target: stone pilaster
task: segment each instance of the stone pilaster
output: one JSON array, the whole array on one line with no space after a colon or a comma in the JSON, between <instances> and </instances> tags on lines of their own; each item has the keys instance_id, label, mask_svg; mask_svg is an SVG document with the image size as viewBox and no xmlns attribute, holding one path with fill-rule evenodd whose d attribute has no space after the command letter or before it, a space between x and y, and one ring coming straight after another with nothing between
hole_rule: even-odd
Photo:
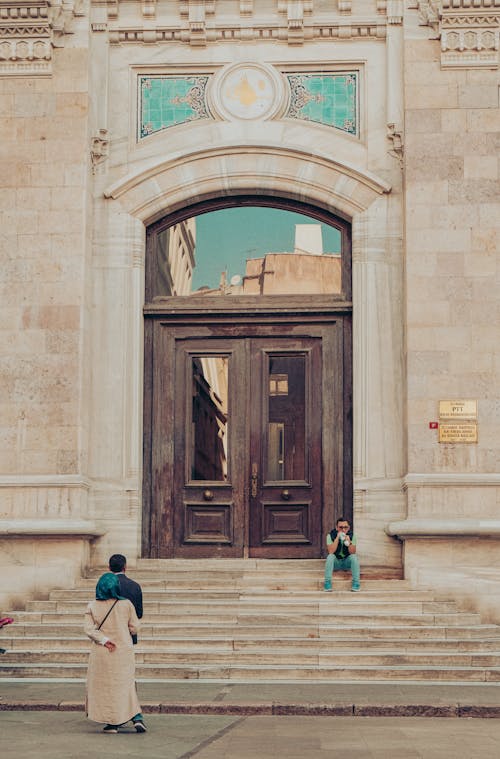
<instances>
[{"instance_id":1,"label":"stone pilaster","mask_svg":"<svg viewBox=\"0 0 500 759\"><path fill-rule=\"evenodd\" d=\"M353 218L353 300L354 304L353 341L354 443L354 502L357 530L369 555L364 560L368 563L397 564L400 559L398 545L389 539L370 540L368 536L380 533L382 525L400 515L406 515L406 501L403 490L403 476L405 469L405 452L402 421L404 413L404 380L402 335L398 327L403 318L402 281L402 236L400 198L391 195L379 198L362 214Z\"/></svg>"},{"instance_id":2,"label":"stone pilaster","mask_svg":"<svg viewBox=\"0 0 500 759\"><path fill-rule=\"evenodd\" d=\"M105 529L109 526L109 534L99 542L99 553L94 555L94 561L104 561L107 553L122 545L124 553L137 554L140 537L140 495L142 464L142 411L143 329L142 308L144 300L144 226L140 221L123 212L115 202L98 199L96 203L92 266L93 276L93 306L91 314L91 340L92 390L89 401L90 435L89 475L92 483L89 499L89 512L92 518Z\"/></svg>"}]
</instances>

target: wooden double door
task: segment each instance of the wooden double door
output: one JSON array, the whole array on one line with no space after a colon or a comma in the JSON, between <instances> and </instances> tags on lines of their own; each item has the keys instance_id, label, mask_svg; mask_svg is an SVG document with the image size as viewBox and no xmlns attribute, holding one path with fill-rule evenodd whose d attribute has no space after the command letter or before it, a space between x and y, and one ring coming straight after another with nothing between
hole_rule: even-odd
<instances>
[{"instance_id":1,"label":"wooden double door","mask_svg":"<svg viewBox=\"0 0 500 759\"><path fill-rule=\"evenodd\" d=\"M345 362L346 347L350 352L350 321L338 316L325 324L281 325L242 323L211 325L171 323L170 319L153 319L147 326L146 348L152 356L146 371L144 555L164 557L215 557L309 558L321 556L325 530L330 529L335 513L350 512L352 489L350 478L350 399L349 367Z\"/></svg>"}]
</instances>

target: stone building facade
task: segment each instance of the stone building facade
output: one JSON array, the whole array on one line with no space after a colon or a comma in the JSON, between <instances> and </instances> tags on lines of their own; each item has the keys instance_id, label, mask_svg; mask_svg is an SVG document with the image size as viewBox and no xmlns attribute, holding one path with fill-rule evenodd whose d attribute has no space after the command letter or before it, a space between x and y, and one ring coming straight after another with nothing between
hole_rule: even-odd
<instances>
[{"instance_id":1,"label":"stone building facade","mask_svg":"<svg viewBox=\"0 0 500 759\"><path fill-rule=\"evenodd\" d=\"M465 548L479 557L483 570L500 562L500 350L499 36L500 0L148 0L58 3L47 0L0 0L1 206L2 287L0 333L1 412L0 457L0 563L10 583L0 593L1 606L76 579L87 565L102 565L112 551L126 552L130 563L150 555L144 508L144 359L149 349L143 332L148 228L164 219L179 220L186 209L245 196L286 203L340 220L352 236L352 511L364 563L399 568L415 583L463 584ZM457 401L448 423L456 426L442 442L433 424L452 407L439 401Z\"/></svg>"}]
</instances>

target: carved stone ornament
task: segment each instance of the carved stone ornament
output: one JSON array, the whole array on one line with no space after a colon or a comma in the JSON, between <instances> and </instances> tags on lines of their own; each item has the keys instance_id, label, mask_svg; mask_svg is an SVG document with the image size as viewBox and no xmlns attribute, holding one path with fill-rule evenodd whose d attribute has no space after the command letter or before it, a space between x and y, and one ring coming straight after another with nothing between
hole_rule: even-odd
<instances>
[{"instance_id":1,"label":"carved stone ornament","mask_svg":"<svg viewBox=\"0 0 500 759\"><path fill-rule=\"evenodd\" d=\"M404 151L403 136L403 132L397 129L395 123L389 123L387 126L387 137L392 143L392 148L388 151L390 155L398 159L398 160L402 169L403 165Z\"/></svg>"},{"instance_id":2,"label":"carved stone ornament","mask_svg":"<svg viewBox=\"0 0 500 759\"><path fill-rule=\"evenodd\" d=\"M64 36L72 32L71 27L74 17L82 14L79 8L79 0L0 0L0 75L36 76L52 74L52 49L63 45Z\"/></svg>"},{"instance_id":3,"label":"carved stone ornament","mask_svg":"<svg viewBox=\"0 0 500 759\"><path fill-rule=\"evenodd\" d=\"M108 130L103 128L98 130L98 134L92 138L91 143L91 150L90 150L93 169L105 161L109 154L109 141Z\"/></svg>"},{"instance_id":4,"label":"carved stone ornament","mask_svg":"<svg viewBox=\"0 0 500 759\"><path fill-rule=\"evenodd\" d=\"M387 0L386 12L387 16L387 23L391 25L398 25L402 24L404 11L403 6L403 0Z\"/></svg>"},{"instance_id":5,"label":"carved stone ornament","mask_svg":"<svg viewBox=\"0 0 500 759\"><path fill-rule=\"evenodd\" d=\"M441 40L441 64L443 68L498 68L500 27L500 0L418 0L418 8L421 24L429 26L432 30L431 38Z\"/></svg>"},{"instance_id":6,"label":"carved stone ornament","mask_svg":"<svg viewBox=\"0 0 500 759\"><path fill-rule=\"evenodd\" d=\"M269 66L249 62L234 64L223 68L214 78L207 93L211 110L221 118L227 120L252 120L273 118L285 106L285 92L283 80L275 69Z\"/></svg>"},{"instance_id":7,"label":"carved stone ornament","mask_svg":"<svg viewBox=\"0 0 500 759\"><path fill-rule=\"evenodd\" d=\"M211 40L212 36L210 30L207 38L207 18L209 21L215 12L215 0L180 0L180 15L184 22L183 38L193 46L205 46L208 40ZM213 26L213 22L208 28Z\"/></svg>"}]
</instances>

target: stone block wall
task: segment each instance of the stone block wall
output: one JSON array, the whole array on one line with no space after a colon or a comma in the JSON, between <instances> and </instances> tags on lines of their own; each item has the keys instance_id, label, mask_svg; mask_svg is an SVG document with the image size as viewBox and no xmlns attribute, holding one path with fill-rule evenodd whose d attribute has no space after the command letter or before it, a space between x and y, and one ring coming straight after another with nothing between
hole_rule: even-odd
<instances>
[{"instance_id":1,"label":"stone block wall","mask_svg":"<svg viewBox=\"0 0 500 759\"><path fill-rule=\"evenodd\" d=\"M2 439L0 469L3 475L69 475L81 472L85 457L80 418L82 375L82 329L84 321L85 291L84 271L87 245L88 174L89 170L87 124L88 99L87 48L67 46L54 51L53 74L49 77L0 77L1 144L0 151L3 168L0 174L1 238L1 276L0 363L2 391ZM1 497L0 515L5 515L6 499Z\"/></svg>"},{"instance_id":2,"label":"stone block wall","mask_svg":"<svg viewBox=\"0 0 500 759\"><path fill-rule=\"evenodd\" d=\"M439 567L440 582L448 574L450 588L458 565L463 564L469 537L487 561L497 562L500 546L496 521L500 506L500 435L500 354L498 348L500 341L500 189L499 172L500 140L499 77L498 61L487 66L466 50L461 64L457 49L449 60L444 39L429 39L429 27L408 29L405 44L405 219L406 243L408 480L408 518L419 524L420 538L406 542L405 571L416 582L429 579L430 566ZM476 399L478 407L478 443L438 443L438 430L429 428L429 422L438 420L439 400ZM432 524L436 520L445 520L442 533L454 533L456 525L468 522L463 535L423 543L424 523ZM492 528L490 540L477 542L488 523Z\"/></svg>"},{"instance_id":3,"label":"stone block wall","mask_svg":"<svg viewBox=\"0 0 500 759\"><path fill-rule=\"evenodd\" d=\"M81 472L85 465L84 431L81 426L82 346L85 300L85 262L86 258L89 160L87 125L88 98L87 49L67 47L54 50L53 73L51 77L0 77L1 144L0 153L3 167L0 177L1 234L1 281L0 357L2 420L0 442L0 470L3 475L72 475ZM9 499L0 496L0 516L4 516Z\"/></svg>"},{"instance_id":4,"label":"stone block wall","mask_svg":"<svg viewBox=\"0 0 500 759\"><path fill-rule=\"evenodd\" d=\"M75 19L72 33L64 36L61 46L50 48L50 60L40 75L34 62L28 76L22 74L25 61L3 61L0 73L0 261L0 524L9 523L9 529L1 527L0 566L11 565L5 590L12 602L35 593L45 584L54 584L56 577L69 578L80 573L88 560L88 548L78 539L20 537L11 533L12 521L57 520L58 531L66 522L85 516L88 486L84 479L87 455L87 415L82 412L85 369L86 263L89 248L88 229L90 161L88 127L89 94L87 20Z\"/></svg>"},{"instance_id":5,"label":"stone block wall","mask_svg":"<svg viewBox=\"0 0 500 759\"><path fill-rule=\"evenodd\" d=\"M498 352L500 303L498 296L500 277L500 197L499 174L500 120L498 70L441 70L439 41L431 40L406 42L406 124L405 133L406 257L407 318L409 472L496 472L500 460L499 405L500 368ZM437 431L429 429L428 422L437 419L439 399L469 398L478 400L479 420L479 441L477 445L437 445Z\"/></svg>"},{"instance_id":6,"label":"stone block wall","mask_svg":"<svg viewBox=\"0 0 500 759\"><path fill-rule=\"evenodd\" d=\"M6 611L24 608L25 601L30 598L41 599L46 598L50 589L73 587L80 578L89 563L89 555L88 544L77 537L56 537L25 536L17 539L0 535L0 570L4 578L8 578L8 583L3 583L0 592L0 610Z\"/></svg>"}]
</instances>

